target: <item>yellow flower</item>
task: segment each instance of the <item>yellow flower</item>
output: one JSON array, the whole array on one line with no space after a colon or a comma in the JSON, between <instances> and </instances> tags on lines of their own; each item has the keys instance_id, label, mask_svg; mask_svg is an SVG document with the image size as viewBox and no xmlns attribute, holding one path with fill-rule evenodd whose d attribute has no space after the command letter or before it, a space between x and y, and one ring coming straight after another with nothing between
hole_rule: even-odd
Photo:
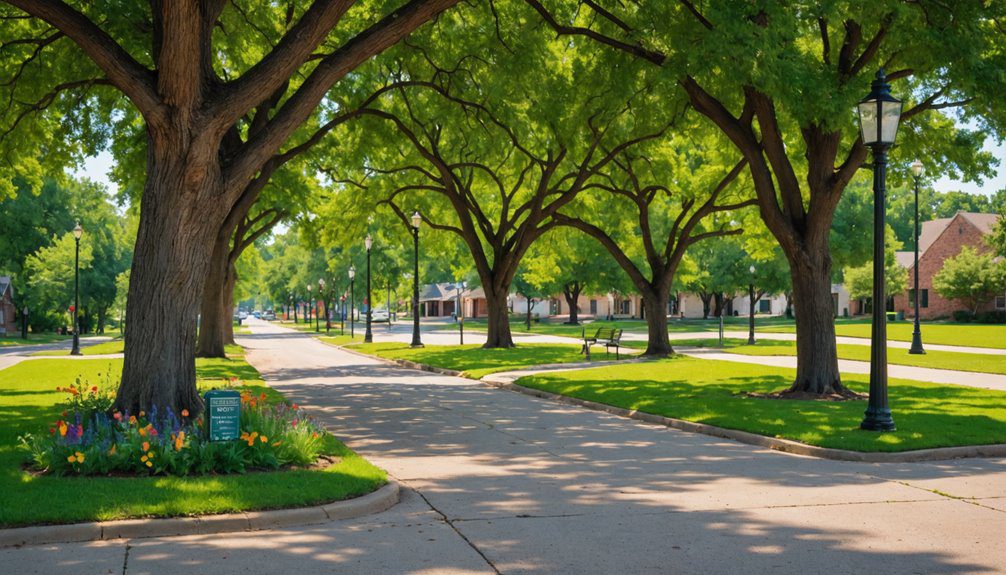
<instances>
[{"instance_id":1,"label":"yellow flower","mask_svg":"<svg viewBox=\"0 0 1006 575\"><path fill-rule=\"evenodd\" d=\"M117 446L114 444L113 444L110 449L108 453L109 455L113 455L115 454L117 450Z\"/></svg>"},{"instance_id":2,"label":"yellow flower","mask_svg":"<svg viewBox=\"0 0 1006 575\"><path fill-rule=\"evenodd\" d=\"M146 465L148 468L152 467L152 462L148 461L147 460Z\"/></svg>"},{"instance_id":3,"label":"yellow flower","mask_svg":"<svg viewBox=\"0 0 1006 575\"><path fill-rule=\"evenodd\" d=\"M145 455L141 457L141 461L143 462L147 462L148 461L148 457Z\"/></svg>"},{"instance_id":4,"label":"yellow flower","mask_svg":"<svg viewBox=\"0 0 1006 575\"><path fill-rule=\"evenodd\" d=\"M266 443L268 442L268 438L265 436L263 435L259 437L259 438L262 443Z\"/></svg>"},{"instance_id":5,"label":"yellow flower","mask_svg":"<svg viewBox=\"0 0 1006 575\"><path fill-rule=\"evenodd\" d=\"M144 437L147 435L147 431L146 428L139 428L138 431L140 435L140 436Z\"/></svg>"},{"instance_id":6,"label":"yellow flower","mask_svg":"<svg viewBox=\"0 0 1006 575\"><path fill-rule=\"evenodd\" d=\"M76 452L76 456L77 460L79 463L83 463L85 458L84 454L80 452Z\"/></svg>"},{"instance_id":7,"label":"yellow flower","mask_svg":"<svg viewBox=\"0 0 1006 575\"><path fill-rule=\"evenodd\" d=\"M67 461L72 463L76 461L76 459L75 455L70 455L69 457L68 455Z\"/></svg>"},{"instance_id":8,"label":"yellow flower","mask_svg":"<svg viewBox=\"0 0 1006 575\"><path fill-rule=\"evenodd\" d=\"M59 425L59 432L61 436L65 436L67 432L68 427L65 423L61 421Z\"/></svg>"},{"instance_id":9,"label":"yellow flower","mask_svg":"<svg viewBox=\"0 0 1006 575\"><path fill-rule=\"evenodd\" d=\"M139 413L139 417L144 417L145 415L145 413L142 409Z\"/></svg>"}]
</instances>

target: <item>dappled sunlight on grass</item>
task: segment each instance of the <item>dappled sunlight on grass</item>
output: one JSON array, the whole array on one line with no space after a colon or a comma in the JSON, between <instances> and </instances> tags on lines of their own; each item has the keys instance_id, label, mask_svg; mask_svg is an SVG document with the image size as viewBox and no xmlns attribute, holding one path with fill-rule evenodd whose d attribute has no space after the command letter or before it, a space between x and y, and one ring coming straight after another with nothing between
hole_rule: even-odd
<instances>
[{"instance_id":1,"label":"dappled sunlight on grass","mask_svg":"<svg viewBox=\"0 0 1006 575\"><path fill-rule=\"evenodd\" d=\"M681 357L655 362L531 376L517 380L521 385L625 408L823 446L864 451L897 451L957 445L1006 443L1006 393L975 388L932 384L895 379L890 382L890 399L898 432L877 434L858 430L866 405L865 401L834 402L758 399L747 396L745 392L769 393L787 388L795 375L794 370ZM843 381L856 392L867 392L868 376L846 375Z\"/></svg>"},{"instance_id":2,"label":"dappled sunlight on grass","mask_svg":"<svg viewBox=\"0 0 1006 575\"><path fill-rule=\"evenodd\" d=\"M933 344L997 348L1006 350L1006 325L940 322L923 322L921 328L924 344ZM869 319L857 319L855 320L836 320L836 335L849 337L870 338L872 325ZM911 341L914 328L913 322L909 321L887 323L888 339L898 341ZM769 332L795 333L795 325L787 325L764 328Z\"/></svg>"}]
</instances>

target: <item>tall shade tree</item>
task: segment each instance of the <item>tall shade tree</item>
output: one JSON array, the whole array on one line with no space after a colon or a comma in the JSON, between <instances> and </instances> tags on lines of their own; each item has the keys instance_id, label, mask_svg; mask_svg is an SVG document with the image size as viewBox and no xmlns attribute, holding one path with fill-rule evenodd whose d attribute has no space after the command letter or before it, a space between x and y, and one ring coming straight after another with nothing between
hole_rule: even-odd
<instances>
[{"instance_id":1,"label":"tall shade tree","mask_svg":"<svg viewBox=\"0 0 1006 575\"><path fill-rule=\"evenodd\" d=\"M692 106L731 141L747 162L763 219L790 263L797 330L797 374L791 389L796 392L849 395L839 375L830 283L832 272L828 233L841 193L869 156L853 115L856 102L868 93L875 70L886 67L895 92L906 101L894 163L909 163L916 155L929 158L933 173L960 172L970 179L989 174L990 157L979 152L982 136L958 127L939 110L959 109L982 128L1001 133L1004 119L1002 106L996 106L1005 85L1001 71L1006 64L1000 21L1006 14L1006 4L993 2L903 2L899 0L815 2L737 2L733 0L636 2L605 6L593 1L524 0L555 32L591 43L600 44L660 67L683 90Z\"/></svg>"},{"instance_id":2,"label":"tall shade tree","mask_svg":"<svg viewBox=\"0 0 1006 575\"><path fill-rule=\"evenodd\" d=\"M688 247L704 239L742 233L726 212L754 204L749 191L734 183L745 170L744 159L732 164L713 153L706 152L699 141L680 137L622 152L578 204L564 210L555 217L562 224L579 230L599 241L623 269L640 294L648 330L646 356L664 356L673 352L668 336L667 324L668 304L676 273Z\"/></svg>"},{"instance_id":3,"label":"tall shade tree","mask_svg":"<svg viewBox=\"0 0 1006 575\"><path fill-rule=\"evenodd\" d=\"M467 247L487 300L487 348L512 347L507 297L523 256L537 239L556 226L556 213L580 193L623 152L661 136L666 126L663 114L654 112L651 91L632 62L617 68L604 55L548 54L548 34L514 25L499 32L503 45L521 45L522 51L481 49L479 59L466 56L487 41L480 36L464 47L466 54L433 58L424 46L417 47L418 56L401 63L404 76L432 80L398 90L393 98L382 98L364 111L369 119L352 124L366 168L361 182L359 173L338 198L345 212L362 217L376 205L391 209L404 224L419 206L424 228L454 233ZM614 76L624 79L616 90L593 81ZM527 101L512 98L512 87L520 80ZM441 38L435 46L446 46L449 38Z\"/></svg>"},{"instance_id":4,"label":"tall shade tree","mask_svg":"<svg viewBox=\"0 0 1006 575\"><path fill-rule=\"evenodd\" d=\"M117 1L5 0L2 12L4 52L0 61L8 105L1 115L5 146L21 137L41 145L34 128L52 129L68 119L86 136L109 136L106 127L118 118L138 115L144 127L146 173L127 306L128 323L123 373L115 407L135 411L158 405L198 412L203 407L195 386L195 320L216 236L248 185L272 163L325 100L327 93L354 70L454 4L459 0L362 1L322 0L261 4L277 22L292 22L283 34L260 44L262 30L241 4L224 0L157 0L147 3ZM68 145L56 145L50 161L71 160L82 152ZM40 116L38 125L23 119Z\"/></svg>"}]
</instances>

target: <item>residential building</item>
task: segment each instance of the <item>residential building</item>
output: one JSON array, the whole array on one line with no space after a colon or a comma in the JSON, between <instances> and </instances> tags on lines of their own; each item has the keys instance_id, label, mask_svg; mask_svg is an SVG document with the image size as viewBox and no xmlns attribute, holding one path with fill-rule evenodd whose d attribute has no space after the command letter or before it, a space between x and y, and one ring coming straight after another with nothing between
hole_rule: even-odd
<instances>
[{"instance_id":1,"label":"residential building","mask_svg":"<svg viewBox=\"0 0 1006 575\"><path fill-rule=\"evenodd\" d=\"M933 277L942 269L944 261L959 254L966 245L981 253L992 251L985 239L1000 216L995 214L959 212L952 217L922 223L919 241L919 314L921 319L949 318L955 310L965 309L960 302L943 299L933 288ZM897 252L898 262L908 271L908 290L894 296L894 310L904 313L906 317L914 317L914 251ZM1002 294L986 304L978 311L990 311L996 309L1006 309L1006 294Z\"/></svg>"},{"instance_id":2,"label":"residential building","mask_svg":"<svg viewBox=\"0 0 1006 575\"><path fill-rule=\"evenodd\" d=\"M13 334L18 332L18 314L17 309L13 301L14 294L12 282L10 276L0 276L0 334Z\"/></svg>"},{"instance_id":3,"label":"residential building","mask_svg":"<svg viewBox=\"0 0 1006 575\"><path fill-rule=\"evenodd\" d=\"M428 284L421 286L419 299L421 317L449 317L454 315L457 308L457 302L460 295L460 291L455 283L438 283L436 284Z\"/></svg>"}]
</instances>

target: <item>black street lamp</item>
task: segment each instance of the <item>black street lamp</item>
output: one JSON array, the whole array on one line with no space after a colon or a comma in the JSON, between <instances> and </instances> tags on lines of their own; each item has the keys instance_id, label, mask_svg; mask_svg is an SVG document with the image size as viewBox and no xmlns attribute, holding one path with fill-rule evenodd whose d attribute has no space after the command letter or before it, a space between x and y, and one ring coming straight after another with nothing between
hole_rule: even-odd
<instances>
[{"instance_id":1,"label":"black street lamp","mask_svg":"<svg viewBox=\"0 0 1006 575\"><path fill-rule=\"evenodd\" d=\"M330 325L328 304L327 295L324 290L325 290L326 283L323 278L319 278L318 283L318 295L322 303L326 320L326 335L330 330Z\"/></svg>"},{"instance_id":2,"label":"black street lamp","mask_svg":"<svg viewBox=\"0 0 1006 575\"><path fill-rule=\"evenodd\" d=\"M893 431L895 427L888 401L887 354L887 334L885 296L885 207L887 152L895 141L903 103L892 96L883 69L877 72L869 95L858 104L862 141L871 148L873 159L874 220L873 265L873 308L871 342L871 361L869 403L860 427L865 430L878 431Z\"/></svg>"},{"instance_id":3,"label":"black street lamp","mask_svg":"<svg viewBox=\"0 0 1006 575\"><path fill-rule=\"evenodd\" d=\"M73 317L73 338L71 355L81 355L79 344L79 245L83 230L78 221L72 231L75 241L75 277Z\"/></svg>"},{"instance_id":4,"label":"black street lamp","mask_svg":"<svg viewBox=\"0 0 1006 575\"><path fill-rule=\"evenodd\" d=\"M291 309L294 311L294 323L296 323L296 311L294 307L294 300L292 292L288 292L288 303L286 313L286 320L289 322Z\"/></svg>"},{"instance_id":5,"label":"black street lamp","mask_svg":"<svg viewBox=\"0 0 1006 575\"><path fill-rule=\"evenodd\" d=\"M349 272L349 277L351 282L350 289L350 307L349 311L350 315L351 339L355 339L355 277L356 273L355 266L351 265Z\"/></svg>"},{"instance_id":6,"label":"black street lamp","mask_svg":"<svg viewBox=\"0 0 1006 575\"><path fill-rule=\"evenodd\" d=\"M419 242L419 231L422 218L417 210L411 217L412 231L414 242L414 262L413 285L413 299L412 304L413 310L413 331L411 347L415 348L419 347L423 347L420 337L419 318L419 272L418 258Z\"/></svg>"},{"instance_id":7,"label":"black street lamp","mask_svg":"<svg viewBox=\"0 0 1006 575\"><path fill-rule=\"evenodd\" d=\"M369 233L365 239L365 245L367 257L366 297L366 327L364 341L366 343L370 343L373 341L372 328L372 306L371 279L371 250L373 242L371 235Z\"/></svg>"},{"instance_id":8,"label":"black street lamp","mask_svg":"<svg viewBox=\"0 0 1006 575\"><path fill-rule=\"evenodd\" d=\"M317 313L315 311L315 306L316 298L313 291L313 287L310 283L306 287L309 295L308 300L308 312L309 314L307 323L310 328L311 319L312 315L315 321L316 334L319 330L318 325Z\"/></svg>"},{"instance_id":9,"label":"black street lamp","mask_svg":"<svg viewBox=\"0 0 1006 575\"><path fill-rule=\"evenodd\" d=\"M464 344L464 308L463 295L467 288L467 282L463 279L459 284L459 291L457 315L459 319L459 344L463 346Z\"/></svg>"},{"instance_id":10,"label":"black street lamp","mask_svg":"<svg viewBox=\"0 0 1006 575\"><path fill-rule=\"evenodd\" d=\"M345 305L345 293L340 296L340 335L344 335Z\"/></svg>"},{"instance_id":11,"label":"black street lamp","mask_svg":"<svg viewBox=\"0 0 1006 575\"><path fill-rule=\"evenodd\" d=\"M912 342L909 354L925 354L922 342L920 325L919 308L919 237L920 233L919 226L919 184L923 171L923 164L917 159L911 166L914 179L914 190L915 194L913 239L914 244L914 328Z\"/></svg>"},{"instance_id":12,"label":"black street lamp","mask_svg":"<svg viewBox=\"0 0 1006 575\"><path fill-rule=\"evenodd\" d=\"M755 266L751 265L749 269L750 273L749 290L749 335L747 345L756 345L755 336L755 290L753 282L756 270Z\"/></svg>"}]
</instances>

